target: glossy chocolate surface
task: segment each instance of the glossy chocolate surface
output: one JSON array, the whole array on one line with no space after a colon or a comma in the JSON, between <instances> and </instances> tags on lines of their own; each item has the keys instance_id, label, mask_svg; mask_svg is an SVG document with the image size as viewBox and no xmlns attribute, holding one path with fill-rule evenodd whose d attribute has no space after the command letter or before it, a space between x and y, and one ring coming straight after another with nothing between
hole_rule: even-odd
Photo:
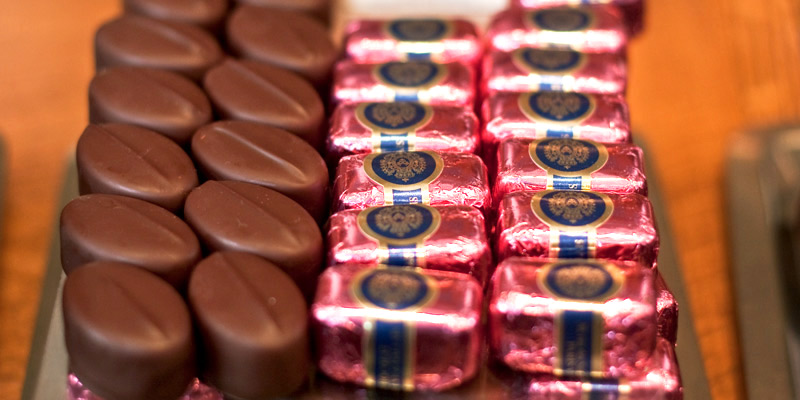
<instances>
[{"instance_id":1,"label":"glossy chocolate surface","mask_svg":"<svg viewBox=\"0 0 800 400\"><path fill-rule=\"evenodd\" d=\"M251 59L291 70L307 78L316 84L323 84L329 79L332 66L338 54L328 34L327 28L317 20L299 12L281 9L242 5L234 10L228 18L226 29L227 42L234 54L244 58Z\"/></svg>"},{"instance_id":2,"label":"glossy chocolate surface","mask_svg":"<svg viewBox=\"0 0 800 400\"><path fill-rule=\"evenodd\" d=\"M241 4L248 4L263 7L278 8L304 12L326 21L329 16L331 4L331 0L235 0Z\"/></svg>"},{"instance_id":3,"label":"glossy chocolate surface","mask_svg":"<svg viewBox=\"0 0 800 400\"><path fill-rule=\"evenodd\" d=\"M187 199L184 210L186 220L194 229L206 247L211 251L230 250L250 252L263 257L279 266L289 275L308 297L312 294L318 272L323 261L323 246L321 233L315 221L304 208L289 198L271 189L249 183L229 181L208 181L191 192Z\"/></svg>"},{"instance_id":4,"label":"glossy chocolate surface","mask_svg":"<svg viewBox=\"0 0 800 400\"><path fill-rule=\"evenodd\" d=\"M317 220L321 221L327 212L328 171L324 161L314 148L298 137L284 130L257 123L242 121L220 121L203 127L195 133L192 139L192 155L207 178L218 180L232 180L249 182L273 189L289 197L301 205Z\"/></svg>"},{"instance_id":5,"label":"glossy chocolate surface","mask_svg":"<svg viewBox=\"0 0 800 400\"><path fill-rule=\"evenodd\" d=\"M290 131L318 148L322 140L322 128L325 116L323 104L318 94L308 81L291 71L253 61L228 59L208 72L204 79L203 84L220 117L225 119L244 120L263 123Z\"/></svg>"},{"instance_id":6,"label":"glossy chocolate surface","mask_svg":"<svg viewBox=\"0 0 800 400\"><path fill-rule=\"evenodd\" d=\"M198 27L183 23L164 21L147 17L132 15L123 15L106 23L99 28L95 37L95 57L97 71L116 66L130 66L156 68L176 72L194 80L199 80L209 68L221 61L223 53L216 39L208 32Z\"/></svg>"},{"instance_id":7,"label":"glossy chocolate surface","mask_svg":"<svg viewBox=\"0 0 800 400\"><path fill-rule=\"evenodd\" d=\"M190 315L186 305L176 290L154 275L134 266L112 262L96 262L77 270L66 278L63 290L63 308L65 339L71 371L96 395L111 400L176 400L190 383L195 373L194 348Z\"/></svg>"},{"instance_id":8,"label":"glossy chocolate surface","mask_svg":"<svg viewBox=\"0 0 800 400\"><path fill-rule=\"evenodd\" d=\"M188 296L201 338L200 353L202 369L201 376L218 389L237 398L260 399L288 395L300 387L308 375L309 358L306 303L301 292L288 275L272 263L252 254L237 252L217 252L200 262L191 277Z\"/></svg>"},{"instance_id":9,"label":"glossy chocolate surface","mask_svg":"<svg viewBox=\"0 0 800 400\"><path fill-rule=\"evenodd\" d=\"M142 126L163 134L179 144L185 144L199 127L212 121L213 115L209 100L198 86L186 78L171 72L145 68L131 67L115 67L100 72L92 79L89 89L89 118L91 123L117 122Z\"/></svg>"},{"instance_id":10,"label":"glossy chocolate surface","mask_svg":"<svg viewBox=\"0 0 800 400\"><path fill-rule=\"evenodd\" d=\"M136 265L152 272L179 288L184 286L191 270L201 256L201 248L197 238L190 228L176 216L165 209L141 200L121 196L104 194L92 194L79 197L66 205L62 211L60 222L61 244L61 261L64 271L69 275L83 265L93 261L115 261Z\"/></svg>"},{"instance_id":11,"label":"glossy chocolate surface","mask_svg":"<svg viewBox=\"0 0 800 400\"><path fill-rule=\"evenodd\" d=\"M213 30L220 26L227 13L228 7L228 0L123 0L125 13L142 15L163 20L186 23L196 25L204 28Z\"/></svg>"},{"instance_id":12,"label":"glossy chocolate surface","mask_svg":"<svg viewBox=\"0 0 800 400\"><path fill-rule=\"evenodd\" d=\"M176 144L162 135L147 129L131 125L119 124L90 124L84 131L77 144L76 156L81 194L103 193L129 196L150 202L174 212L181 211L185 198L191 189L198 185L198 178L194 165L188 155Z\"/></svg>"}]
</instances>

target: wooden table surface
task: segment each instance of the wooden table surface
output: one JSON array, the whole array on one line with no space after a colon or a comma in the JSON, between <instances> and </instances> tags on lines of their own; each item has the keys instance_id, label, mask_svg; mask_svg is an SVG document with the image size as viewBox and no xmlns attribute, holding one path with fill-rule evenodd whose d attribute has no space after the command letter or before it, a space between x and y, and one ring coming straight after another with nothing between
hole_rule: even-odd
<instances>
[{"instance_id":1,"label":"wooden table surface","mask_svg":"<svg viewBox=\"0 0 800 400\"><path fill-rule=\"evenodd\" d=\"M731 275L727 255L722 174L725 151L733 134L743 129L781 121L797 120L800 113L800 24L800 4L792 0L648 0L647 32L636 40L630 51L631 74L629 97L635 129L647 137L649 157L653 157L660 180L681 261L714 399L744 399L732 297ZM91 38L98 25L118 12L118 3L109 0L23 1L0 0L0 131L8 146L9 172L0 240L0 399L19 398L52 226L58 211L55 207L63 166L87 120L86 88L93 72Z\"/></svg>"}]
</instances>

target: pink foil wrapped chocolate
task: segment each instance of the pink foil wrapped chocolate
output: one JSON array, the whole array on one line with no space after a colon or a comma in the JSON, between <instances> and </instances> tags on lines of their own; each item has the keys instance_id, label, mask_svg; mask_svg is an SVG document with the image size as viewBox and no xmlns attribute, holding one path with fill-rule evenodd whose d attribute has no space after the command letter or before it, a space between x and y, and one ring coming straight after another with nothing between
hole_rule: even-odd
<instances>
[{"instance_id":1,"label":"pink foil wrapped chocolate","mask_svg":"<svg viewBox=\"0 0 800 400\"><path fill-rule=\"evenodd\" d=\"M178 400L224 400L223 394L217 390L201 382L196 377L191 383L184 394ZM66 400L105 400L96 395L85 386L76 375L70 373L68 377Z\"/></svg>"},{"instance_id":2,"label":"pink foil wrapped chocolate","mask_svg":"<svg viewBox=\"0 0 800 400\"><path fill-rule=\"evenodd\" d=\"M511 6L515 8L520 8L535 9L552 7L573 6L583 4L585 5L612 4L620 8L625 24L628 28L631 35L637 34L643 29L644 0L584 0L580 1L570 0L512 0Z\"/></svg>"},{"instance_id":3,"label":"pink foil wrapped chocolate","mask_svg":"<svg viewBox=\"0 0 800 400\"><path fill-rule=\"evenodd\" d=\"M432 106L411 102L391 102L387 103L343 103L336 108L331 118L330 130L327 142L328 158L335 160L347 155L395 151L431 150L441 152L453 152L474 153L478 151L480 143L477 118L471 108L446 106Z\"/></svg>"},{"instance_id":4,"label":"pink foil wrapped chocolate","mask_svg":"<svg viewBox=\"0 0 800 400\"><path fill-rule=\"evenodd\" d=\"M510 51L523 47L530 47L546 49L566 49L592 53L603 53L624 51L628 41L628 30L619 9L613 5L597 5L593 6L545 8L529 10L511 8L497 14L491 23L486 35L486 39L492 48L503 51Z\"/></svg>"},{"instance_id":5,"label":"pink foil wrapped chocolate","mask_svg":"<svg viewBox=\"0 0 800 400\"><path fill-rule=\"evenodd\" d=\"M623 56L618 53L588 54L569 50L548 50L529 48L522 48L509 52L492 51L484 58L482 88L485 93L492 94L499 91L520 92L549 91L557 91L604 94L625 94L627 82L627 65Z\"/></svg>"},{"instance_id":6,"label":"pink foil wrapped chocolate","mask_svg":"<svg viewBox=\"0 0 800 400\"><path fill-rule=\"evenodd\" d=\"M635 194L620 195L591 192L557 191L525 192L509 193L499 205L499 215L497 219L497 249L498 261L509 257L518 256L541 258L593 258L622 261L634 261L647 268L654 268L659 248L659 238L652 207L648 198Z\"/></svg>"},{"instance_id":7,"label":"pink foil wrapped chocolate","mask_svg":"<svg viewBox=\"0 0 800 400\"><path fill-rule=\"evenodd\" d=\"M439 63L460 62L468 64L475 64L482 55L482 44L474 25L466 20L456 19L452 20L434 19L397 19L393 20L360 20L352 22L348 27L344 45L347 56L354 61L361 63L381 63L391 61L428 60Z\"/></svg>"},{"instance_id":8,"label":"pink foil wrapped chocolate","mask_svg":"<svg viewBox=\"0 0 800 400\"><path fill-rule=\"evenodd\" d=\"M392 390L443 390L457 386L473 377L480 365L482 289L476 280L462 274L397 267L381 268L350 265L341 265L326 269L320 278L316 298L311 308L319 368L325 375L339 381Z\"/></svg>"},{"instance_id":9,"label":"pink foil wrapped chocolate","mask_svg":"<svg viewBox=\"0 0 800 400\"><path fill-rule=\"evenodd\" d=\"M370 102L411 101L434 105L471 106L475 97L475 74L472 68L464 64L458 63L438 64L427 61L391 62L379 64L362 64L347 59L338 63L335 69L332 95L334 103L349 102L359 103Z\"/></svg>"},{"instance_id":10,"label":"pink foil wrapped chocolate","mask_svg":"<svg viewBox=\"0 0 800 400\"><path fill-rule=\"evenodd\" d=\"M533 139L514 138L504 140L499 146L497 154L497 172L494 191L495 199L499 202L506 194L519 191L576 190L623 194L630 193L647 194L647 181L644 173L643 154L639 147L629 144L603 144L587 140L560 138Z\"/></svg>"},{"instance_id":11,"label":"pink foil wrapped chocolate","mask_svg":"<svg viewBox=\"0 0 800 400\"><path fill-rule=\"evenodd\" d=\"M647 364L655 346L657 333L654 285L652 271L637 264L594 260L576 260L549 262L531 259L511 258L500 264L492 279L489 312L490 344L494 355L513 369L533 373L544 373L581 378L622 378L639 376Z\"/></svg>"},{"instance_id":12,"label":"pink foil wrapped chocolate","mask_svg":"<svg viewBox=\"0 0 800 400\"><path fill-rule=\"evenodd\" d=\"M483 285L488 281L492 259L483 216L479 210L465 206L449 206L433 207L419 204L373 207L362 210L347 210L336 213L329 219L327 236L329 265L348 264L407 266L421 267L427 270L439 270L470 274Z\"/></svg>"},{"instance_id":13,"label":"pink foil wrapped chocolate","mask_svg":"<svg viewBox=\"0 0 800 400\"><path fill-rule=\"evenodd\" d=\"M376 206L401 204L456 205L472 206L485 211L491 206L491 199L486 167L478 156L472 154L450 153L438 153L430 151L416 151L412 152L394 152L347 156L341 159L338 166L333 188L334 199L333 210L360 209Z\"/></svg>"},{"instance_id":14,"label":"pink foil wrapped chocolate","mask_svg":"<svg viewBox=\"0 0 800 400\"><path fill-rule=\"evenodd\" d=\"M641 377L625 380L593 380L559 379L549 375L535 375L530 378L530 382L527 386L527 396L515 397L519 399L527 398L533 400L575 400L598 399L653 400L683 400L683 393L679 367L673 345L666 340L659 339L652 357Z\"/></svg>"},{"instance_id":15,"label":"pink foil wrapped chocolate","mask_svg":"<svg viewBox=\"0 0 800 400\"><path fill-rule=\"evenodd\" d=\"M673 345L677 343L678 320L679 312L679 305L673 294L667 285L660 273L656 270L655 286L656 294L656 302L658 317L658 327L659 335L672 343Z\"/></svg>"}]
</instances>

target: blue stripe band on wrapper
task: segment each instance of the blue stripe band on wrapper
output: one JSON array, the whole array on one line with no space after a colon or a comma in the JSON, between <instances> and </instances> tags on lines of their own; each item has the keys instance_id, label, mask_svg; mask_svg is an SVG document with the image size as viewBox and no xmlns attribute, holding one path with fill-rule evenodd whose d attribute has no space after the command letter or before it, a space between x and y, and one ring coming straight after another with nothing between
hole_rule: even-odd
<instances>
[{"instance_id":1,"label":"blue stripe band on wrapper","mask_svg":"<svg viewBox=\"0 0 800 400\"><path fill-rule=\"evenodd\" d=\"M403 246L393 245L387 245L389 255L386 264L390 266L417 266L416 251L417 247L415 244Z\"/></svg>"},{"instance_id":2,"label":"blue stripe band on wrapper","mask_svg":"<svg viewBox=\"0 0 800 400\"><path fill-rule=\"evenodd\" d=\"M402 388L405 379L406 363L406 351L407 331L404 322L390 322L377 320L375 324L373 335L374 335L374 377L379 387L393 387Z\"/></svg>"},{"instance_id":3,"label":"blue stripe band on wrapper","mask_svg":"<svg viewBox=\"0 0 800 400\"><path fill-rule=\"evenodd\" d=\"M386 152L409 151L409 140L408 133L402 134L390 134L380 133L380 148L381 152Z\"/></svg>"},{"instance_id":4,"label":"blue stripe band on wrapper","mask_svg":"<svg viewBox=\"0 0 800 400\"><path fill-rule=\"evenodd\" d=\"M573 131L571 127L564 128L548 129L546 133L546 137L551 138L573 138Z\"/></svg>"},{"instance_id":5,"label":"blue stripe band on wrapper","mask_svg":"<svg viewBox=\"0 0 800 400\"><path fill-rule=\"evenodd\" d=\"M414 93L395 93L395 96L394 101L399 102L417 102L419 101L419 97L417 92L412 92Z\"/></svg>"},{"instance_id":6,"label":"blue stripe band on wrapper","mask_svg":"<svg viewBox=\"0 0 800 400\"><path fill-rule=\"evenodd\" d=\"M560 355L563 370L566 375L575 374L581 374L588 376L592 371L592 348L594 332L594 313L591 311L582 311L564 310L561 315L562 333Z\"/></svg>"},{"instance_id":7,"label":"blue stripe band on wrapper","mask_svg":"<svg viewBox=\"0 0 800 400\"><path fill-rule=\"evenodd\" d=\"M589 245L589 234L585 232L573 233L559 233L559 249L558 258L590 258Z\"/></svg>"},{"instance_id":8,"label":"blue stripe band on wrapper","mask_svg":"<svg viewBox=\"0 0 800 400\"><path fill-rule=\"evenodd\" d=\"M588 400L616 400L620 399L620 385L618 380L599 380L589 382L590 388Z\"/></svg>"},{"instance_id":9,"label":"blue stripe band on wrapper","mask_svg":"<svg viewBox=\"0 0 800 400\"><path fill-rule=\"evenodd\" d=\"M553 175L553 190L582 190L582 177L579 176L575 177L568 177Z\"/></svg>"},{"instance_id":10,"label":"blue stripe band on wrapper","mask_svg":"<svg viewBox=\"0 0 800 400\"><path fill-rule=\"evenodd\" d=\"M409 61L430 61L431 57L431 53L407 53L407 57Z\"/></svg>"},{"instance_id":11,"label":"blue stripe band on wrapper","mask_svg":"<svg viewBox=\"0 0 800 400\"><path fill-rule=\"evenodd\" d=\"M417 204L422 202L422 190L420 189L413 190L407 191L392 189L392 196L393 204L397 205L412 204Z\"/></svg>"}]
</instances>

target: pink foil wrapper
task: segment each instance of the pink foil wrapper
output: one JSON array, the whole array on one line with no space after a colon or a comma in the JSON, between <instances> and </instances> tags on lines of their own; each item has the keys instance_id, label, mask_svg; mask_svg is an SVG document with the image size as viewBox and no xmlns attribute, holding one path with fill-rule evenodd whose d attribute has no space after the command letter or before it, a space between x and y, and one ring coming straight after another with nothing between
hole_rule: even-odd
<instances>
[{"instance_id":1,"label":"pink foil wrapper","mask_svg":"<svg viewBox=\"0 0 800 400\"><path fill-rule=\"evenodd\" d=\"M372 102L411 101L434 105L471 106L475 98L475 71L467 65L459 63L437 64L428 61L390 62L379 64L361 64L348 59L336 64L332 94L334 103L349 102L353 103Z\"/></svg>"},{"instance_id":2,"label":"pink foil wrapper","mask_svg":"<svg viewBox=\"0 0 800 400\"><path fill-rule=\"evenodd\" d=\"M223 394L217 390L210 387L201 382L197 379L194 379L185 392L178 400L224 400ZM89 389L85 387L78 377L70 373L68 377L67 388L67 400L105 400L93 393Z\"/></svg>"},{"instance_id":3,"label":"pink foil wrapper","mask_svg":"<svg viewBox=\"0 0 800 400\"><path fill-rule=\"evenodd\" d=\"M491 23L485 38L494 50L510 51L523 47L530 47L546 49L566 49L592 53L620 52L625 50L628 40L628 30L619 9L613 5L597 5L593 6L546 8L527 10L511 8L497 14Z\"/></svg>"},{"instance_id":4,"label":"pink foil wrapper","mask_svg":"<svg viewBox=\"0 0 800 400\"><path fill-rule=\"evenodd\" d=\"M659 339L649 364L641 377L628 380L580 380L568 379L560 380L554 377L545 375L531 376L527 396L516 397L519 399L526 398L532 400L570 400L601 399L654 400L683 400L683 392L679 368L673 345L666 340Z\"/></svg>"},{"instance_id":5,"label":"pink foil wrapper","mask_svg":"<svg viewBox=\"0 0 800 400\"><path fill-rule=\"evenodd\" d=\"M347 265L327 268L320 278L316 298L311 308L318 358L318 366L323 373L335 380L391 390L443 390L457 386L476 375L480 363L482 290L477 281L462 274L397 267L381 268Z\"/></svg>"},{"instance_id":6,"label":"pink foil wrapper","mask_svg":"<svg viewBox=\"0 0 800 400\"><path fill-rule=\"evenodd\" d=\"M328 158L336 161L343 156L376 152L395 151L433 150L439 152L450 152L473 153L478 152L480 144L478 120L471 108L446 106L431 106L408 102L392 102L388 103L343 103L336 108L331 118L330 131L327 141Z\"/></svg>"},{"instance_id":7,"label":"pink foil wrapper","mask_svg":"<svg viewBox=\"0 0 800 400\"><path fill-rule=\"evenodd\" d=\"M536 9L540 8L570 6L582 4L596 5L605 4L612 4L619 7L626 25L632 35L638 34L643 29L643 22L644 0L592 0L586 1L564 0L512 0L511 7L518 8Z\"/></svg>"},{"instance_id":8,"label":"pink foil wrapper","mask_svg":"<svg viewBox=\"0 0 800 400\"><path fill-rule=\"evenodd\" d=\"M491 205L491 199L486 168L479 156L471 154L449 153L439 153L428 151L398 152L348 156L341 159L338 166L333 188L334 198L333 210L360 209L376 206L400 204L426 204L434 206L453 205L463 205L475 207L483 211L488 210Z\"/></svg>"},{"instance_id":9,"label":"pink foil wrapper","mask_svg":"<svg viewBox=\"0 0 800 400\"><path fill-rule=\"evenodd\" d=\"M634 263L587 260L569 260L550 263L531 259L511 258L500 264L492 280L489 314L490 342L493 354L513 369L533 373L543 373L580 378L613 378L638 377L646 366L655 346L657 333L654 285L652 271Z\"/></svg>"},{"instance_id":10,"label":"pink foil wrapper","mask_svg":"<svg viewBox=\"0 0 800 400\"><path fill-rule=\"evenodd\" d=\"M604 94L625 94L627 82L627 65L624 57L619 53L588 54L569 50L546 50L530 48L521 48L510 52L492 51L485 57L483 67L484 72L482 86L483 93L492 94L499 91L518 92L547 91L559 91Z\"/></svg>"},{"instance_id":11,"label":"pink foil wrapper","mask_svg":"<svg viewBox=\"0 0 800 400\"><path fill-rule=\"evenodd\" d=\"M656 270L655 288L657 297L656 300L658 316L658 325L659 335L667 340L674 345L677 341L679 307L678 303L673 294L667 285L660 273Z\"/></svg>"},{"instance_id":12,"label":"pink foil wrapper","mask_svg":"<svg viewBox=\"0 0 800 400\"><path fill-rule=\"evenodd\" d=\"M375 207L362 210L347 210L336 213L329 219L327 236L329 264L362 264L366 265L385 264L396 266L414 266L426 269L456 272L471 275L484 286L488 280L492 263L491 251L487 237L484 218L480 211L472 207L462 206L450 206L434 207L419 205L399 205L395 206Z\"/></svg>"},{"instance_id":13,"label":"pink foil wrapper","mask_svg":"<svg viewBox=\"0 0 800 400\"><path fill-rule=\"evenodd\" d=\"M541 192L518 192L507 195L499 205L499 216L497 222L497 247L498 261L515 256L542 258L594 258L619 261L634 261L648 268L654 268L659 248L659 237L651 204L646 197L635 194L622 195L572 191L545 191Z\"/></svg>"},{"instance_id":14,"label":"pink foil wrapper","mask_svg":"<svg viewBox=\"0 0 800 400\"><path fill-rule=\"evenodd\" d=\"M439 63L460 62L473 65L482 57L482 44L474 25L466 20L420 19L397 19L395 20L361 20L352 22L348 27L344 47L349 58L360 63L381 63L391 61L428 60Z\"/></svg>"},{"instance_id":15,"label":"pink foil wrapper","mask_svg":"<svg viewBox=\"0 0 800 400\"><path fill-rule=\"evenodd\" d=\"M534 140L518 138L504 140L499 146L497 156L497 174L495 182L494 195L498 203L506 194L521 191L566 190L576 190L623 194L633 193L647 195L647 183L644 170L642 149L632 144L603 144L586 140L551 138Z\"/></svg>"}]
</instances>

